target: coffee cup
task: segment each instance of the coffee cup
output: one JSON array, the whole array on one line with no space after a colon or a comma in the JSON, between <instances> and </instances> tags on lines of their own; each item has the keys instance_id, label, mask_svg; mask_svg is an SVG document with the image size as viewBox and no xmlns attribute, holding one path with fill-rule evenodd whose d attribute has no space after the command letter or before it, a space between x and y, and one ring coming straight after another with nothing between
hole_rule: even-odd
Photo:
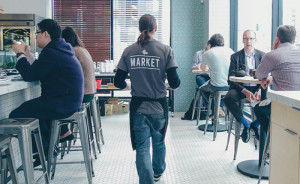
<instances>
[{"instance_id":1,"label":"coffee cup","mask_svg":"<svg viewBox=\"0 0 300 184\"><path fill-rule=\"evenodd\" d=\"M250 69L249 74L249 75L255 79L256 79L255 75L256 71L256 69Z\"/></svg>"}]
</instances>

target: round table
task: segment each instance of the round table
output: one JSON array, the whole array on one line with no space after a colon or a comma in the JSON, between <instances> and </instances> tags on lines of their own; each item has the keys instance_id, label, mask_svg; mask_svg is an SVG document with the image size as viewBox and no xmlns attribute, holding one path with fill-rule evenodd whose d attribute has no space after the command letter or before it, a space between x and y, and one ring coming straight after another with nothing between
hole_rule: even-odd
<instances>
[{"instance_id":1,"label":"round table","mask_svg":"<svg viewBox=\"0 0 300 184\"><path fill-rule=\"evenodd\" d=\"M192 70L192 73L196 74L200 74L209 73L209 70Z\"/></svg>"},{"instance_id":2,"label":"round table","mask_svg":"<svg viewBox=\"0 0 300 184\"><path fill-rule=\"evenodd\" d=\"M237 166L237 170L241 173L247 176L254 178L258 178L259 176L260 171L260 167L262 159L263 150L265 142L265 138L266 136L263 130L261 128L260 130L259 149L259 160L248 160L240 162ZM229 79L230 81L242 83L253 84L259 84L262 82L257 79L253 79L255 78L249 76L241 77L230 76ZM264 179L268 179L269 175L269 165L265 165L263 169L263 174L262 178ZM267 99L266 98L266 90L263 90L262 88L261 95L261 100Z\"/></svg>"}]
</instances>

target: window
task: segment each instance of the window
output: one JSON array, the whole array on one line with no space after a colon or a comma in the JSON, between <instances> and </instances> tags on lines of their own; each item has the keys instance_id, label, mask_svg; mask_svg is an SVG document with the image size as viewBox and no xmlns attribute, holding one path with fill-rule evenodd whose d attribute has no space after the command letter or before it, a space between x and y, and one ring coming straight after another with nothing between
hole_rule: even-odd
<instances>
[{"instance_id":1,"label":"window","mask_svg":"<svg viewBox=\"0 0 300 184\"><path fill-rule=\"evenodd\" d=\"M300 29L300 1L298 0L284 0L283 3L283 24L286 25L291 25L295 26L297 32L297 36L296 37L295 42L297 46L300 46L300 35L299 37Z\"/></svg>"},{"instance_id":2,"label":"window","mask_svg":"<svg viewBox=\"0 0 300 184\"><path fill-rule=\"evenodd\" d=\"M110 32L111 28L111 0L103 0L99 1L93 0L53 0L54 19L60 24L63 30L66 26L72 27L76 31L78 35L85 45L87 50L89 51L94 61L103 61L106 59L110 59L110 50L111 42L110 38L111 36Z\"/></svg>"},{"instance_id":3,"label":"window","mask_svg":"<svg viewBox=\"0 0 300 184\"><path fill-rule=\"evenodd\" d=\"M254 30L256 33L257 41L255 47L256 48L265 52L270 51L271 49L271 32L272 26L271 28L272 20L272 0L263 0L265 1L257 0L239 0L238 3L238 36L237 40L238 44L238 50L240 50L244 47L242 39L243 37L243 32L246 30Z\"/></svg>"},{"instance_id":4,"label":"window","mask_svg":"<svg viewBox=\"0 0 300 184\"><path fill-rule=\"evenodd\" d=\"M158 29L156 33L156 39L167 45L170 45L170 0L113 0L113 58L115 63L118 62L125 48L137 41L139 35L138 24L139 19L142 15L147 14L151 14L156 18Z\"/></svg>"},{"instance_id":5,"label":"window","mask_svg":"<svg viewBox=\"0 0 300 184\"><path fill-rule=\"evenodd\" d=\"M230 0L209 0L209 37L217 33L221 34L224 38L224 42L225 46L229 47L230 45Z\"/></svg>"}]
</instances>

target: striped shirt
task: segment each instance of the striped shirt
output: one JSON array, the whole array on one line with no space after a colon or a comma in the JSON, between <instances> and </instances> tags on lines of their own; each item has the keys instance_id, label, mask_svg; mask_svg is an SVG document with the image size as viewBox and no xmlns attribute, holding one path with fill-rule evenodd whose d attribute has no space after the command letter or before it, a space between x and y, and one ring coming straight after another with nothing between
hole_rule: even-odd
<instances>
[{"instance_id":1,"label":"striped shirt","mask_svg":"<svg viewBox=\"0 0 300 184\"><path fill-rule=\"evenodd\" d=\"M273 82L274 90L279 91L300 91L300 49L294 45L290 43L281 43L277 49L265 54L262 59L261 62L256 71L256 77L261 80L267 77L270 72L273 78Z\"/></svg>"}]
</instances>

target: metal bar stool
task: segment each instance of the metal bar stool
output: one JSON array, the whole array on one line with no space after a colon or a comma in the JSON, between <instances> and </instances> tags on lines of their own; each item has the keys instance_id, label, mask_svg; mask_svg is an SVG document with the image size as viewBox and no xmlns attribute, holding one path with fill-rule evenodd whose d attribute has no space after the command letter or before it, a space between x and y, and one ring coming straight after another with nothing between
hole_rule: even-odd
<instances>
[{"instance_id":1,"label":"metal bar stool","mask_svg":"<svg viewBox=\"0 0 300 184\"><path fill-rule=\"evenodd\" d=\"M260 171L258 180L258 184L260 184L261 179L268 179L268 177L263 177L264 170L265 164L270 164L267 161L268 156L268 152L270 140L270 126L269 126L266 137L265 142L262 158L261 164L260 167Z\"/></svg>"},{"instance_id":2,"label":"metal bar stool","mask_svg":"<svg viewBox=\"0 0 300 184\"><path fill-rule=\"evenodd\" d=\"M214 142L218 131L226 131L226 126L224 126L224 128L219 125L219 108L221 101L221 97L226 95L228 91L216 91L211 93L210 92L208 108L208 112L206 118L206 122L204 130L204 133L205 135L208 128L208 125L209 115L211 112L212 99L214 99L214 117L212 126L213 130L213 140ZM200 116L200 111L198 108L197 121L197 123ZM201 99L197 102L199 102L199 106L202 101Z\"/></svg>"},{"instance_id":3,"label":"metal bar stool","mask_svg":"<svg viewBox=\"0 0 300 184\"><path fill-rule=\"evenodd\" d=\"M102 126L101 120L100 113L99 99L95 96L92 101L91 104L91 109L93 121L94 129L95 129L94 131L96 139L97 146L99 151L100 154L101 152L100 142L101 140L103 145L104 143L104 139L103 135Z\"/></svg>"},{"instance_id":4,"label":"metal bar stool","mask_svg":"<svg viewBox=\"0 0 300 184\"><path fill-rule=\"evenodd\" d=\"M77 124L79 132L82 149L84 160L84 162L86 169L88 181L89 184L92 184L92 176L94 176L94 174L91 156L91 148L89 140L89 128L87 124L86 104L83 104L81 109L80 111L75 113L70 117L65 119L59 120L53 120L51 123L51 136L49 145L48 158L48 172L52 171L51 179L54 179L55 172L56 166L56 157L54 160L52 156L54 152L54 147L58 142L59 136L59 126L62 124L58 123L63 120L71 120L69 121L75 120ZM83 162L61 162L57 164L60 164L81 163ZM52 165L52 169L51 171L51 167Z\"/></svg>"},{"instance_id":5,"label":"metal bar stool","mask_svg":"<svg viewBox=\"0 0 300 184\"><path fill-rule=\"evenodd\" d=\"M0 183L5 184L8 182L7 177L7 166L10 172L10 177L12 181L13 184L18 184L19 182L17 176L16 166L15 165L12 146L11 145L11 137L6 135L0 135L0 145L1 163L1 178Z\"/></svg>"},{"instance_id":6,"label":"metal bar stool","mask_svg":"<svg viewBox=\"0 0 300 184\"><path fill-rule=\"evenodd\" d=\"M240 139L241 123L236 121L235 122L235 131L234 136L235 136L234 153L234 160L236 160L236 157L238 149L239 139ZM228 150L229 143L230 141L230 137L232 132L231 132L233 124L234 118L232 114L230 112L230 121L228 129L228 133L227 144L225 150ZM247 100L245 99L244 99L239 102L240 109L241 108L243 110L246 104L249 104ZM255 116L254 109L251 105L250 107L251 113L251 119L253 122L256 118ZM255 149L257 149L257 140L254 135L254 141Z\"/></svg>"},{"instance_id":7,"label":"metal bar stool","mask_svg":"<svg viewBox=\"0 0 300 184\"><path fill-rule=\"evenodd\" d=\"M45 183L49 184L49 179L48 175L46 171L46 166L44 154L41 137L40 132L39 123L38 119L26 118L14 118L12 119L6 119L0 120L0 134L11 135L17 135L19 143L22 162L24 171L25 179L26 184L30 184L35 183L33 172L33 168L32 147L32 143L31 134L33 134L35 138L36 143L38 152L42 167L43 174L45 181ZM37 180L39 181L42 177L41 177Z\"/></svg>"},{"instance_id":8,"label":"metal bar stool","mask_svg":"<svg viewBox=\"0 0 300 184\"><path fill-rule=\"evenodd\" d=\"M196 107L196 102L200 100L201 96L199 88L196 88L195 97L194 95L193 104L192 116L191 121L194 119L194 115L196 108L198 109L199 105L198 107ZM198 122L198 118L197 116L197 121L196 125L198 125L199 121ZM202 103L201 101L200 105ZM198 110L197 111L198 114Z\"/></svg>"},{"instance_id":9,"label":"metal bar stool","mask_svg":"<svg viewBox=\"0 0 300 184\"><path fill-rule=\"evenodd\" d=\"M95 145L96 142L98 142L96 133L95 131L95 135L93 133L93 124L94 126L96 131L97 129L95 124L96 124L94 119L93 117L93 121L91 117L93 112L93 107L91 103L84 103L86 110L87 123L89 132L89 140L91 144L94 157L97 159L97 155ZM74 138L74 143L77 138L78 128L78 126L77 125L75 131L74 130L75 125L76 125L76 121L72 120L71 121L67 120L67 124L71 124L70 129L75 135ZM61 158L63 158L65 151L66 146L67 148L67 155L71 150L71 144L72 140L71 140L67 142L69 143L68 144L64 143L61 144L61 150L62 150L61 154ZM101 149L99 152L101 153ZM77 146L72 146L75 147ZM69 119L68 117L67 119ZM98 147L98 144L97 145ZM98 148L99 150L99 147Z\"/></svg>"}]
</instances>

